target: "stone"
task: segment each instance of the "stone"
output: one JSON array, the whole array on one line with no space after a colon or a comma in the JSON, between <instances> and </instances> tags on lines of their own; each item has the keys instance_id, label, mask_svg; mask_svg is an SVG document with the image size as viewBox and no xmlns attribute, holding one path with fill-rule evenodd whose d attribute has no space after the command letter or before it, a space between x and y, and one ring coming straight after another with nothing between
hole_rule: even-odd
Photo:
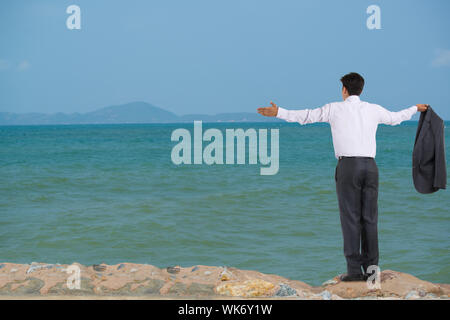
<instances>
[{"instance_id":1,"label":"stone","mask_svg":"<svg viewBox=\"0 0 450 320\"><path fill-rule=\"evenodd\" d=\"M181 282L178 282L173 285L173 286L169 288L168 293L168 294L172 294L179 295L186 294L187 290L187 285Z\"/></svg>"},{"instance_id":2,"label":"stone","mask_svg":"<svg viewBox=\"0 0 450 320\"><path fill-rule=\"evenodd\" d=\"M405 297L405 299L418 299L419 297L419 293L417 291L413 290L414 291L410 291Z\"/></svg>"},{"instance_id":3,"label":"stone","mask_svg":"<svg viewBox=\"0 0 450 320\"><path fill-rule=\"evenodd\" d=\"M166 269L168 273L175 274L180 272L180 267L176 266L174 267L167 267Z\"/></svg>"},{"instance_id":4,"label":"stone","mask_svg":"<svg viewBox=\"0 0 450 320\"><path fill-rule=\"evenodd\" d=\"M337 284L339 282L334 278L329 280L328 280L323 283L322 282L322 286L325 286Z\"/></svg>"},{"instance_id":5,"label":"stone","mask_svg":"<svg viewBox=\"0 0 450 320\"><path fill-rule=\"evenodd\" d=\"M264 280L258 279L253 279L249 280L236 282L228 282L220 285L216 287L216 291L218 294L237 297L253 297L272 296L275 285L271 283Z\"/></svg>"},{"instance_id":6,"label":"stone","mask_svg":"<svg viewBox=\"0 0 450 320\"><path fill-rule=\"evenodd\" d=\"M226 267L223 268L225 269L221 272L220 276L219 276L221 281L226 281L231 280L232 274L232 273L228 271Z\"/></svg>"},{"instance_id":7,"label":"stone","mask_svg":"<svg viewBox=\"0 0 450 320\"><path fill-rule=\"evenodd\" d=\"M300 281L287 279L273 274L264 274L257 271L232 268L197 265L189 268L172 267L180 271L173 274L154 266L129 263L110 266L102 264L99 269L106 272L96 271L89 267L78 264L82 276L80 289L68 289L67 284L68 275L64 272L69 265L55 265L34 262L30 264L0 263L0 295L17 296L37 296L42 297L59 295L78 296L131 296L154 295L161 297L165 295L175 295L183 298L202 297L209 299L219 299L224 296L248 298L283 298L294 297L294 299L331 300L349 299L368 300L416 299L421 300L450 299L450 284L436 284L421 280L409 274L389 270L381 272L381 288L368 288L367 282L344 282L333 279L318 287L312 287ZM120 265L125 266L118 271Z\"/></svg>"},{"instance_id":8,"label":"stone","mask_svg":"<svg viewBox=\"0 0 450 320\"><path fill-rule=\"evenodd\" d=\"M92 266L95 271L102 272L106 270L106 266L104 265L95 264L93 265Z\"/></svg>"},{"instance_id":9,"label":"stone","mask_svg":"<svg viewBox=\"0 0 450 320\"><path fill-rule=\"evenodd\" d=\"M449 292L446 288L441 285L434 284L426 281L421 280L409 274L388 270L386 270L381 272L380 288L369 288L366 282L361 281L357 282L345 282L339 281L339 283L327 285L326 288L331 294L335 294L346 299L369 296L384 297L405 297L410 293L409 297L416 295L420 299L419 292L421 289L423 294L432 293L439 295L443 292ZM410 294L413 290L416 294Z\"/></svg>"},{"instance_id":10,"label":"stone","mask_svg":"<svg viewBox=\"0 0 450 320\"><path fill-rule=\"evenodd\" d=\"M35 271L43 269L50 269L54 267L54 265L53 264L49 264L39 265L37 263L33 262L32 264L26 272L28 274L29 274Z\"/></svg>"},{"instance_id":11,"label":"stone","mask_svg":"<svg viewBox=\"0 0 450 320\"><path fill-rule=\"evenodd\" d=\"M186 292L187 294L194 295L213 295L215 294L214 290L215 286L213 284L193 283L188 287L188 288Z\"/></svg>"},{"instance_id":12,"label":"stone","mask_svg":"<svg viewBox=\"0 0 450 320\"><path fill-rule=\"evenodd\" d=\"M44 281L41 280L36 278L28 278L22 282L24 283L13 290L12 289L12 293L15 295L36 295L40 293L40 289L44 286Z\"/></svg>"},{"instance_id":13,"label":"stone","mask_svg":"<svg viewBox=\"0 0 450 320\"><path fill-rule=\"evenodd\" d=\"M297 295L297 291L289 286L289 285L282 283L278 286L280 287L278 291L276 292L275 296L285 297L290 296L295 296Z\"/></svg>"},{"instance_id":14,"label":"stone","mask_svg":"<svg viewBox=\"0 0 450 320\"><path fill-rule=\"evenodd\" d=\"M80 282L80 289L68 289L66 281L58 283L54 286L48 290L48 294L53 295L72 295L77 296L90 295L94 294L94 290L93 292L94 287L90 278L81 277Z\"/></svg>"},{"instance_id":15,"label":"stone","mask_svg":"<svg viewBox=\"0 0 450 320\"><path fill-rule=\"evenodd\" d=\"M133 293L137 295L155 294L159 294L160 293L160 289L164 286L165 282L163 280L155 279L151 279L147 281L142 285L138 286L134 291L133 289Z\"/></svg>"},{"instance_id":16,"label":"stone","mask_svg":"<svg viewBox=\"0 0 450 320\"><path fill-rule=\"evenodd\" d=\"M332 296L332 295L329 291L325 290L326 291L322 291L319 295L320 296L324 299L322 300L331 300Z\"/></svg>"}]
</instances>

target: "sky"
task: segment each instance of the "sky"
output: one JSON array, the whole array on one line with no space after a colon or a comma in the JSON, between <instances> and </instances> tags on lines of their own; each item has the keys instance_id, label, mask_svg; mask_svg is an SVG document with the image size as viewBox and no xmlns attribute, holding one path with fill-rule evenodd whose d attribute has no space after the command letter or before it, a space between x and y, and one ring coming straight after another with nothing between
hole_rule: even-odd
<instances>
[{"instance_id":1,"label":"sky","mask_svg":"<svg viewBox=\"0 0 450 320\"><path fill-rule=\"evenodd\" d=\"M313 108L342 99L340 77L349 72L359 72L367 82L361 98L394 111L419 103L429 103L443 119L450 119L450 0L383 0L308 1L291 0L158 0L134 1L92 0L57 0L49 1L1 0L0 8L0 112L85 113L102 107L137 101L144 101L180 115L196 113L213 114L227 112L256 112L256 108L269 105L270 100L287 109ZM69 5L79 5L81 13L81 29L67 29L66 22L70 15L65 11ZM370 15L366 11L370 5L379 5L381 29L368 29L366 22Z\"/></svg>"}]
</instances>

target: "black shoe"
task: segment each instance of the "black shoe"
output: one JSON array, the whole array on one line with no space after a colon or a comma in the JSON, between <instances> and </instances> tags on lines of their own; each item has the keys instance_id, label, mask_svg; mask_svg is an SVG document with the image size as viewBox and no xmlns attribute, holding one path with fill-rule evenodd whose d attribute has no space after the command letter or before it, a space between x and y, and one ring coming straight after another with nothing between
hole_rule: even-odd
<instances>
[{"instance_id":1,"label":"black shoe","mask_svg":"<svg viewBox=\"0 0 450 320\"><path fill-rule=\"evenodd\" d=\"M348 275L350 274L345 274L340 276L340 280L344 282L359 281L366 281L365 276L362 274Z\"/></svg>"}]
</instances>

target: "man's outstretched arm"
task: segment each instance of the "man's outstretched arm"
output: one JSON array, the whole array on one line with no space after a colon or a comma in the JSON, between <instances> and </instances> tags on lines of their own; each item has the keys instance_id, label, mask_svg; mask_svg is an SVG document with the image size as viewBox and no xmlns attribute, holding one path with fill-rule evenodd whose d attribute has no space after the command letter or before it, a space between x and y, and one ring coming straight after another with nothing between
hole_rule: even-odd
<instances>
[{"instance_id":1,"label":"man's outstretched arm","mask_svg":"<svg viewBox=\"0 0 450 320\"><path fill-rule=\"evenodd\" d=\"M410 120L411 118L417 111L422 112L426 111L429 105L423 104L418 104L412 107L396 112L392 112L380 106L379 107L379 123L389 125L395 125L399 124L404 121Z\"/></svg>"},{"instance_id":2,"label":"man's outstretched arm","mask_svg":"<svg viewBox=\"0 0 450 320\"><path fill-rule=\"evenodd\" d=\"M285 120L289 122L297 122L303 124L318 122L329 122L330 116L330 106L331 105L327 104L320 108L313 109L293 110L287 110L283 108L279 107L271 101L271 107L266 107L258 108L257 110L261 115L271 117L276 117Z\"/></svg>"}]
</instances>

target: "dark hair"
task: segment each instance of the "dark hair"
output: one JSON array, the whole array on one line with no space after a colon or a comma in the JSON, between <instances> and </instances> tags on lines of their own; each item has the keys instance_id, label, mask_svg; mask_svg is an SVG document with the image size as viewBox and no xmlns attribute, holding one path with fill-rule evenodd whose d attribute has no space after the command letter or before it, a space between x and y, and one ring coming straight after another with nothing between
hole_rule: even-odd
<instances>
[{"instance_id":1,"label":"dark hair","mask_svg":"<svg viewBox=\"0 0 450 320\"><path fill-rule=\"evenodd\" d=\"M351 95L360 95L363 89L364 85L364 78L360 75L357 73L353 72L348 74L347 74L340 79L343 85L347 90L350 96Z\"/></svg>"}]
</instances>

